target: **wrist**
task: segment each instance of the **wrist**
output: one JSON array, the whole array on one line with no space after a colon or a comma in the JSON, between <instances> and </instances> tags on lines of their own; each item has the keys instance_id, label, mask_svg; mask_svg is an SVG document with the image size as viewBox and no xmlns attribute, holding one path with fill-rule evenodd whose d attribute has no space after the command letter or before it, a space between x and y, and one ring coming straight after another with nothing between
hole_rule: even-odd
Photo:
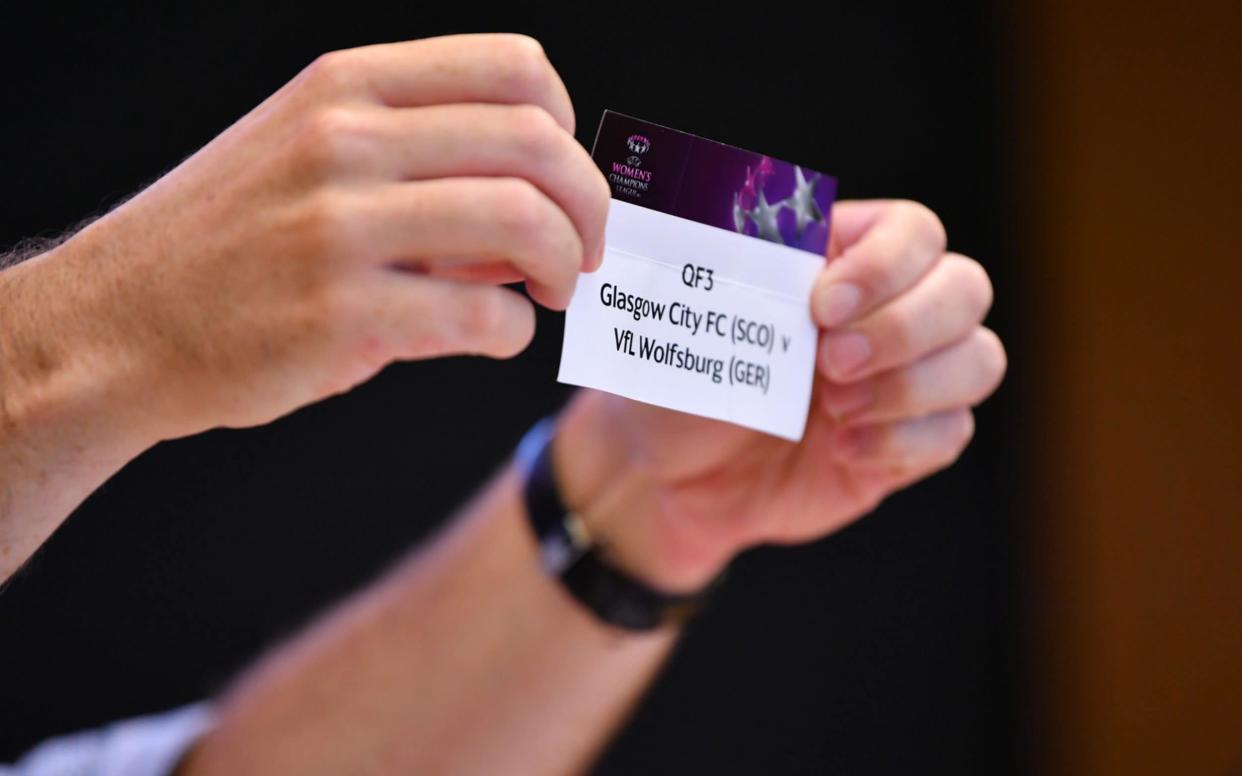
<instances>
[{"instance_id":1,"label":"wrist","mask_svg":"<svg viewBox=\"0 0 1242 776\"><path fill-rule=\"evenodd\" d=\"M553 465L565 504L583 519L610 564L652 587L670 593L686 593L702 589L720 574L735 552L719 536L681 512L671 488L659 476L628 444L627 427L610 412L611 397L592 391L580 391L559 418L553 448Z\"/></svg>"},{"instance_id":2,"label":"wrist","mask_svg":"<svg viewBox=\"0 0 1242 776\"><path fill-rule=\"evenodd\" d=\"M99 288L107 273L88 255L80 236L48 252L0 273L0 404L8 445L18 444L40 459L71 464L60 457L72 454L100 465L117 467L161 439L153 431L139 390L142 380L129 347L104 313L107 290Z\"/></svg>"}]
</instances>

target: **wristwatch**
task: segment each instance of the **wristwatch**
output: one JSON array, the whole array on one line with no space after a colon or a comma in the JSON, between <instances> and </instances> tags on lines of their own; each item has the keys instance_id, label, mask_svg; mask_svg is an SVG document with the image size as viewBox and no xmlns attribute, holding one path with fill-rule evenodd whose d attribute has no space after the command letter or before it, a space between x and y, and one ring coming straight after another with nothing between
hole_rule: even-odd
<instances>
[{"instance_id":1,"label":"wristwatch","mask_svg":"<svg viewBox=\"0 0 1242 776\"><path fill-rule=\"evenodd\" d=\"M604 622L627 630L647 631L682 623L702 608L711 590L717 586L719 579L697 592L686 594L673 594L658 590L610 564L604 556L602 542L592 535L585 521L565 505L555 479L551 457L555 426L553 418L545 418L530 429L520 442L515 456L522 474L524 502L528 520L539 546L540 562L545 572L558 578L571 595Z\"/></svg>"}]
</instances>

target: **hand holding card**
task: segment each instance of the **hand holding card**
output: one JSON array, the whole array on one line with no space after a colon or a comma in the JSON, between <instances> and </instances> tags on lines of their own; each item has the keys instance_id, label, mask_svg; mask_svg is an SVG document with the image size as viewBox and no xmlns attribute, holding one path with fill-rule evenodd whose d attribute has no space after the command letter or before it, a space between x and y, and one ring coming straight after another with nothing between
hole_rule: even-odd
<instances>
[{"instance_id":1,"label":"hand holding card","mask_svg":"<svg viewBox=\"0 0 1242 776\"><path fill-rule=\"evenodd\" d=\"M960 454L974 433L971 407L991 395L1005 371L1005 353L997 336L980 324L992 299L988 277L976 261L945 251L945 230L927 207L904 201L839 202L833 209L833 235L840 240L840 253L818 274L810 300L821 343L810 411L801 441L795 444L775 436L594 391L580 391L562 418L558 434L558 464L568 503L589 521L592 533L607 538L620 565L648 583L667 590L694 590L712 578L733 555L755 544L804 542L828 534L869 511L889 494L948 465ZM848 310L830 303L842 285L855 288ZM850 369L842 353L863 354Z\"/></svg>"}]
</instances>

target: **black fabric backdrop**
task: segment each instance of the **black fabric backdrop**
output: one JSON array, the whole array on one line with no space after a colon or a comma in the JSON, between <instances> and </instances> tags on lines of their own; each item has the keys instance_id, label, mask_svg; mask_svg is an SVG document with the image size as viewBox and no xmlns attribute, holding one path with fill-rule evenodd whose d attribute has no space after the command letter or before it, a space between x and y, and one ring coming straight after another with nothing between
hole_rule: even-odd
<instances>
[{"instance_id":1,"label":"black fabric backdrop","mask_svg":"<svg viewBox=\"0 0 1242 776\"><path fill-rule=\"evenodd\" d=\"M0 244L60 230L160 175L262 99L324 49L461 31L518 30L541 38L576 100L580 140L589 144L602 109L610 108L833 172L847 195L919 198L943 215L953 248L981 258L994 276L1000 300L991 325L1008 335L1016 270L1007 235L1001 141L998 25L985 5L828 4L811 13L795 4L677 13L660 4L588 4L484 11L468 4L350 3L315 12L294 3L230 8L130 2L32 9L8 2L0 12L0 155L3 164ZM219 689L236 670L414 545L499 464L528 423L562 403L568 390L555 383L561 321L542 313L535 345L512 363L464 359L395 366L351 394L310 407L265 428L213 433L161 445L130 465L90 499L0 596L0 762L46 736L187 702ZM756 550L740 560L717 604L695 625L652 693L601 764L600 773L1012 772L1020 758L1014 507L1014 403L1004 388L980 413L978 440L954 469L891 499L874 516L824 541L802 548Z\"/></svg>"}]
</instances>

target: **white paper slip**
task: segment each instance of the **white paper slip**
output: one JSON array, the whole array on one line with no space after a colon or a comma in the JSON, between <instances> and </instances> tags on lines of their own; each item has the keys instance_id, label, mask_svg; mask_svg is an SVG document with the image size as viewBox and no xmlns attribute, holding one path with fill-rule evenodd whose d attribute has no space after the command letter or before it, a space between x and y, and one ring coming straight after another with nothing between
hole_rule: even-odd
<instances>
[{"instance_id":1,"label":"white paper slip","mask_svg":"<svg viewBox=\"0 0 1242 776\"><path fill-rule=\"evenodd\" d=\"M613 188L603 265L596 273L581 275L567 312L559 381L593 388L656 405L737 424L793 440L801 440L806 421L814 375L818 333L809 313L812 284L823 266L835 180L780 161L610 112L604 116L592 155Z\"/></svg>"},{"instance_id":2,"label":"white paper slip","mask_svg":"<svg viewBox=\"0 0 1242 776\"><path fill-rule=\"evenodd\" d=\"M567 313L559 381L602 390L644 402L738 424L793 440L801 439L808 411L816 357L817 333L809 312L810 291L824 260L802 251L762 241L615 200L608 220L606 256L600 271L580 277Z\"/></svg>"}]
</instances>

